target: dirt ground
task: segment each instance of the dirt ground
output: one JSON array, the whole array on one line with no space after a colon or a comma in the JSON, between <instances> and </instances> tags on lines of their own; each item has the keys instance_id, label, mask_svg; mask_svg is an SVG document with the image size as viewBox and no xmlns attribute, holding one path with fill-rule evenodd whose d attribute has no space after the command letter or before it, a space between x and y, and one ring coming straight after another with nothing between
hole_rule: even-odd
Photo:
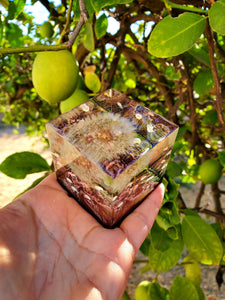
<instances>
[{"instance_id":1,"label":"dirt ground","mask_svg":"<svg viewBox=\"0 0 225 300\"><path fill-rule=\"evenodd\" d=\"M50 149L46 149L44 144L40 140L40 138L27 136L21 128L19 134L15 135L12 127L10 127L0 123L0 143L1 147L0 154L0 163L8 156L16 152L27 151L34 151L45 157L50 164L51 160ZM22 180L18 180L8 177L1 173L0 174L0 184L1 188L0 193L0 208L8 203L32 184L33 181L41 176L41 174L33 174L28 176ZM225 284L223 284L219 290L216 283L215 276L218 268L214 266L201 266L202 270L202 282L201 286L203 289L208 300L219 300L217 299L225 300ZM150 271L141 275L140 271L144 264L142 263L134 263L130 276L128 284L128 290L131 300L134 300L134 291L137 284L143 280L154 280L155 274ZM159 283L163 286L169 288L175 276L177 275L184 276L184 268L181 266L175 266L173 269L158 276ZM199 183L190 188L182 187L181 192L184 199L188 207L193 207L194 201L199 188ZM210 190L206 189L201 205L209 209L213 209L213 205ZM221 188L225 191L225 177L220 182ZM139 252L135 260L145 259ZM225 210L225 195L223 198L223 207Z\"/></svg>"}]
</instances>

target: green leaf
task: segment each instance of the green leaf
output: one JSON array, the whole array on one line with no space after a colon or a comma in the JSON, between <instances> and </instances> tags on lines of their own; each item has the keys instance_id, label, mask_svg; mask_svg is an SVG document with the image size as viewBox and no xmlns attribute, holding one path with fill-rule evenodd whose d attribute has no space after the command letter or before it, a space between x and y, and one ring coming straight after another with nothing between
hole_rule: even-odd
<instances>
[{"instance_id":1,"label":"green leaf","mask_svg":"<svg viewBox=\"0 0 225 300\"><path fill-rule=\"evenodd\" d=\"M182 232L185 245L188 250L193 256L197 260L205 264L219 264L223 254L223 250L221 242L219 238L216 233L211 226L202 219L198 217L189 215L183 218L182 227Z\"/></svg>"},{"instance_id":2,"label":"green leaf","mask_svg":"<svg viewBox=\"0 0 225 300\"><path fill-rule=\"evenodd\" d=\"M222 241L225 233L225 229L222 227L224 227L223 223L217 222L215 223L211 223L210 226L212 226L212 227L217 234L221 241Z\"/></svg>"},{"instance_id":3,"label":"green leaf","mask_svg":"<svg viewBox=\"0 0 225 300\"><path fill-rule=\"evenodd\" d=\"M175 80L181 78L181 74L180 71L176 71L174 67L174 66L171 65L167 67L165 71L165 75L166 75L168 79L173 80Z\"/></svg>"},{"instance_id":4,"label":"green leaf","mask_svg":"<svg viewBox=\"0 0 225 300\"><path fill-rule=\"evenodd\" d=\"M107 6L116 6L118 4L127 4L133 2L133 0L110 0L112 1L108 0L91 0L92 4L94 8L97 13L100 12L101 9Z\"/></svg>"},{"instance_id":5,"label":"green leaf","mask_svg":"<svg viewBox=\"0 0 225 300\"><path fill-rule=\"evenodd\" d=\"M193 283L198 293L199 299L200 300L206 300L204 293L199 284Z\"/></svg>"},{"instance_id":6,"label":"green leaf","mask_svg":"<svg viewBox=\"0 0 225 300\"><path fill-rule=\"evenodd\" d=\"M165 288L161 287L159 283L155 282L153 282L150 287L149 296L151 297L148 299L157 300L165 300L170 298L168 298L169 296L169 291Z\"/></svg>"},{"instance_id":7,"label":"green leaf","mask_svg":"<svg viewBox=\"0 0 225 300\"><path fill-rule=\"evenodd\" d=\"M156 221L157 223L162 229L167 230L174 225L172 224L171 223L171 222L161 214L161 213L160 211L156 218Z\"/></svg>"},{"instance_id":8,"label":"green leaf","mask_svg":"<svg viewBox=\"0 0 225 300\"><path fill-rule=\"evenodd\" d=\"M211 70L207 70L207 71L200 72L197 76L194 81L193 87L196 93L201 96L202 95L207 95L211 91L214 86L214 82L213 77Z\"/></svg>"},{"instance_id":9,"label":"green leaf","mask_svg":"<svg viewBox=\"0 0 225 300\"><path fill-rule=\"evenodd\" d=\"M95 73L88 72L84 74L86 75L85 76L84 78L85 84L89 90L94 91L92 92L97 93L99 92L101 87L101 83L98 77Z\"/></svg>"},{"instance_id":10,"label":"green leaf","mask_svg":"<svg viewBox=\"0 0 225 300\"><path fill-rule=\"evenodd\" d=\"M122 300L130 300L129 293L128 295L127 291L125 291L121 299Z\"/></svg>"},{"instance_id":11,"label":"green leaf","mask_svg":"<svg viewBox=\"0 0 225 300\"><path fill-rule=\"evenodd\" d=\"M125 83L126 86L131 89L135 89L136 85L136 80L135 80L131 78L130 78L126 80Z\"/></svg>"},{"instance_id":12,"label":"green leaf","mask_svg":"<svg viewBox=\"0 0 225 300\"><path fill-rule=\"evenodd\" d=\"M170 160L167 166L167 170L166 171L168 176L169 176L173 178L180 176L182 172L182 168L175 162Z\"/></svg>"},{"instance_id":13,"label":"green leaf","mask_svg":"<svg viewBox=\"0 0 225 300\"><path fill-rule=\"evenodd\" d=\"M197 291L194 284L189 281L188 279L178 276L176 276L170 288L169 294L170 298L170 300L176 300L180 299L185 300L199 300L198 292Z\"/></svg>"},{"instance_id":14,"label":"green leaf","mask_svg":"<svg viewBox=\"0 0 225 300\"><path fill-rule=\"evenodd\" d=\"M106 15L104 14L103 14L96 20L95 27L95 32L97 39L99 39L106 34L108 26L108 19Z\"/></svg>"},{"instance_id":15,"label":"green leaf","mask_svg":"<svg viewBox=\"0 0 225 300\"><path fill-rule=\"evenodd\" d=\"M218 0L220 1L216 1L212 6L209 11L209 21L210 25L214 31L222 35L225 35L225 17L224 19L225 13L225 0Z\"/></svg>"},{"instance_id":16,"label":"green leaf","mask_svg":"<svg viewBox=\"0 0 225 300\"><path fill-rule=\"evenodd\" d=\"M223 223L216 222L218 223L214 223L210 224L217 234L222 244L223 248L223 255L220 263L221 265L225 265L225 243L224 241L225 231Z\"/></svg>"},{"instance_id":17,"label":"green leaf","mask_svg":"<svg viewBox=\"0 0 225 300\"><path fill-rule=\"evenodd\" d=\"M92 24L89 22L84 25L84 30L83 34L82 39L83 44L86 49L91 52L94 51L95 47L94 37L93 33Z\"/></svg>"},{"instance_id":18,"label":"green leaf","mask_svg":"<svg viewBox=\"0 0 225 300\"><path fill-rule=\"evenodd\" d=\"M14 199L18 198L19 196L23 194L27 191L33 188L37 185L44 179L49 175L45 175L41 177L36 179L31 185L22 192L15 197Z\"/></svg>"},{"instance_id":19,"label":"green leaf","mask_svg":"<svg viewBox=\"0 0 225 300\"><path fill-rule=\"evenodd\" d=\"M11 20L12 20L18 17L18 16L23 10L25 6L26 2L26 0L12 0L14 1L9 1L8 12L8 19Z\"/></svg>"},{"instance_id":20,"label":"green leaf","mask_svg":"<svg viewBox=\"0 0 225 300\"><path fill-rule=\"evenodd\" d=\"M162 251L166 251L170 246L173 240L169 237L166 231L159 227L159 225L155 222L151 230L150 234L152 246L156 249Z\"/></svg>"},{"instance_id":21,"label":"green leaf","mask_svg":"<svg viewBox=\"0 0 225 300\"><path fill-rule=\"evenodd\" d=\"M153 30L148 41L148 51L153 55L157 57L166 57L175 56L180 54L190 49L199 38L203 32L205 28L206 20L203 16L193 13L186 12L173 19L169 16L165 17L162 21L157 24Z\"/></svg>"},{"instance_id":22,"label":"green leaf","mask_svg":"<svg viewBox=\"0 0 225 300\"><path fill-rule=\"evenodd\" d=\"M184 248L183 242L181 238L178 239L173 241L168 249L164 251L161 251L157 250L151 245L149 249L149 263L148 268L152 268L153 272L158 272L160 273L165 272L171 269L177 262L180 258L183 251L183 246Z\"/></svg>"},{"instance_id":23,"label":"green leaf","mask_svg":"<svg viewBox=\"0 0 225 300\"><path fill-rule=\"evenodd\" d=\"M143 255L148 256L150 244L151 243L149 235L148 235L142 244L139 250L140 250Z\"/></svg>"},{"instance_id":24,"label":"green leaf","mask_svg":"<svg viewBox=\"0 0 225 300\"><path fill-rule=\"evenodd\" d=\"M171 177L167 177L168 182L166 191L165 200L169 199L170 200L176 201L178 194L178 190L179 186Z\"/></svg>"},{"instance_id":25,"label":"green leaf","mask_svg":"<svg viewBox=\"0 0 225 300\"><path fill-rule=\"evenodd\" d=\"M225 150L221 151L219 153L219 159L221 163L223 166L224 168L225 166Z\"/></svg>"},{"instance_id":26,"label":"green leaf","mask_svg":"<svg viewBox=\"0 0 225 300\"><path fill-rule=\"evenodd\" d=\"M28 174L50 170L50 167L45 159L40 156L39 154L27 151L23 151L25 152L21 152L15 153L7 157L0 165L0 171L7 175L7 176L12 177L16 179L21 179L25 178Z\"/></svg>"},{"instance_id":27,"label":"green leaf","mask_svg":"<svg viewBox=\"0 0 225 300\"><path fill-rule=\"evenodd\" d=\"M200 48L195 45L187 52L192 55L195 59L204 64L208 67L210 68L211 67L210 63L209 54L207 50L209 49L204 49L207 47L201 48Z\"/></svg>"},{"instance_id":28,"label":"green leaf","mask_svg":"<svg viewBox=\"0 0 225 300\"><path fill-rule=\"evenodd\" d=\"M175 240L179 238L179 230L180 224L176 225L173 226L168 228L167 233L169 237L173 240Z\"/></svg>"},{"instance_id":29,"label":"green leaf","mask_svg":"<svg viewBox=\"0 0 225 300\"><path fill-rule=\"evenodd\" d=\"M12 23L8 23L5 29L5 34L6 38L11 46L14 47L19 47L24 45L23 38L23 36L22 31L17 24Z\"/></svg>"},{"instance_id":30,"label":"green leaf","mask_svg":"<svg viewBox=\"0 0 225 300\"><path fill-rule=\"evenodd\" d=\"M199 214L195 211L191 209L186 209L188 208L184 209L183 208L183 212L185 215L189 215L201 218Z\"/></svg>"},{"instance_id":31,"label":"green leaf","mask_svg":"<svg viewBox=\"0 0 225 300\"><path fill-rule=\"evenodd\" d=\"M186 127L188 126L183 125L185 126L180 126L178 132L176 139L176 141L182 141L183 143L183 139L186 132L188 128Z\"/></svg>"},{"instance_id":32,"label":"green leaf","mask_svg":"<svg viewBox=\"0 0 225 300\"><path fill-rule=\"evenodd\" d=\"M180 223L180 219L179 210L177 203L172 201L167 201L161 208L156 218L156 221L159 226L165 230L167 230L171 227L175 227L173 226L176 225Z\"/></svg>"},{"instance_id":33,"label":"green leaf","mask_svg":"<svg viewBox=\"0 0 225 300\"><path fill-rule=\"evenodd\" d=\"M208 124L212 125L216 125L218 122L218 115L216 110L212 110L208 112L207 112L205 116L203 117L202 122L203 125L208 125Z\"/></svg>"},{"instance_id":34,"label":"green leaf","mask_svg":"<svg viewBox=\"0 0 225 300\"><path fill-rule=\"evenodd\" d=\"M190 280L191 282L199 284L201 283L201 271L199 263L193 258L190 256L188 256L183 259L183 265L185 269L185 272L186 278Z\"/></svg>"}]
</instances>

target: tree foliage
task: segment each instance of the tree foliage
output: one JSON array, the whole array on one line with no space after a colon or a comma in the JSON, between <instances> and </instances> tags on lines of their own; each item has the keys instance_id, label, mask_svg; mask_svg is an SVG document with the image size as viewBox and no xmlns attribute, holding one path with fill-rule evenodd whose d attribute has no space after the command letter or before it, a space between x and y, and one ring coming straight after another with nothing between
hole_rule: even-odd
<instances>
[{"instance_id":1,"label":"tree foliage","mask_svg":"<svg viewBox=\"0 0 225 300\"><path fill-rule=\"evenodd\" d=\"M32 64L35 57L35 52L49 50L70 49L78 61L82 79L82 89L91 94L111 88L115 88L179 125L180 129L167 170L164 181L166 188L166 192L163 204L152 230L140 249L148 261L142 272L152 269L156 274L170 270L182 257L184 246L188 249L188 257L183 260L186 272L186 278L176 276L169 291L164 289L156 282L150 284L148 290L148 299L177 299L181 294L183 299L206 299L200 287L200 277L195 275L199 270L199 263L218 265L218 276L224 268L224 229L223 225L225 218L221 203L224 192L220 187L218 182L210 185L215 207L213 211L201 207L201 201L206 185L201 182L194 207L187 207L185 200L179 189L180 185L200 182L199 167L204 161L213 158L219 161L224 171L225 161L225 141L224 137L225 127L225 78L225 0L211 1L196 0L192 1L186 0L161 1L157 0L85 0L86 8L82 0L63 0L58 5L47 0L38 0L50 14L48 20L52 25L55 33L49 37L42 36L39 29L41 24L35 23L34 17L26 12L26 0L0 0L2 11L0 15L0 108L4 115L4 122L15 125L26 124L28 132L44 132L45 123L60 113L58 105L51 106L39 97L33 87L31 77ZM1 171L7 170L10 175L10 159L0 165ZM201 218L202 214L210 216L210 225ZM27 174L33 172L27 167ZM38 1L32 0L32 6ZM116 25L119 30L113 30Z\"/></svg>"}]
</instances>

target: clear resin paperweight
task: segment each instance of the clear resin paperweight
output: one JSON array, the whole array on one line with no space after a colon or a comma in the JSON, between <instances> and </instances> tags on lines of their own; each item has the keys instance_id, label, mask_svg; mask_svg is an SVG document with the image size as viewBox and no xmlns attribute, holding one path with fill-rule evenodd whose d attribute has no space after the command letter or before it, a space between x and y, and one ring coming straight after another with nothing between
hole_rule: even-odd
<instances>
[{"instance_id":1,"label":"clear resin paperweight","mask_svg":"<svg viewBox=\"0 0 225 300\"><path fill-rule=\"evenodd\" d=\"M101 223L106 227L111 228L118 226L122 219L141 203L148 194L152 192L162 179L165 171L178 130L178 126L172 123L131 99L115 90L110 89L50 121L46 126L58 182L88 211Z\"/></svg>"}]
</instances>

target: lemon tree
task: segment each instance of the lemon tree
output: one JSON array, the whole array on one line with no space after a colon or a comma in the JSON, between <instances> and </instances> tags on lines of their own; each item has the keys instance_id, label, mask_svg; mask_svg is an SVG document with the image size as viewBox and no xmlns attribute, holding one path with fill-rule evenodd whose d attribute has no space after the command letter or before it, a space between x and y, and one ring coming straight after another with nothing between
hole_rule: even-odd
<instances>
[{"instance_id":1,"label":"lemon tree","mask_svg":"<svg viewBox=\"0 0 225 300\"><path fill-rule=\"evenodd\" d=\"M224 202L225 146L224 138L225 126L225 78L224 9L225 0L207 1L193 0L190 5L181 0L173 1L94 0L66 1L58 2L54 0L34 1L30 5L24 0L8 1L0 0L2 7L0 19L0 111L3 117L2 122L16 126L24 125L28 133L38 133L45 137L45 125L48 121L88 99L86 92L90 97L109 88L114 88L139 102L153 111L175 122L180 127L164 180L166 191L163 203L155 223L140 250L145 257L142 272L152 271L155 275L154 280L146 285L151 288L140 285L137 290L137 297L157 300L182 298L205 299L204 292L201 288L200 264L204 264L204 273L210 265L217 265L218 274L222 275L225 263L224 222ZM19 153L0 163L0 171L14 178L20 174L21 178L43 167L48 172L51 168L38 158L27 153ZM186 263L184 249L189 249L188 257L195 261L191 266L186 264L186 271L184 279L175 277L170 289L166 290L158 281L158 274L171 270L182 259ZM43 5L48 14L41 26L33 13L27 13L31 7L35 10L37 4ZM196 195L191 204L182 186L195 189ZM201 203L203 195L211 205L206 209ZM88 14L79 7L79 3L86 7ZM55 31L52 36L50 23ZM219 278L214 272L215 281ZM79 75L77 80L78 68L79 64Z\"/></svg>"},{"instance_id":2,"label":"lemon tree","mask_svg":"<svg viewBox=\"0 0 225 300\"><path fill-rule=\"evenodd\" d=\"M33 84L38 94L45 100L50 104L56 103L66 99L74 92L77 84L78 76L78 67L77 62L72 53L66 50L60 51L50 51L42 52L38 53L34 61L32 71L32 78Z\"/></svg>"}]
</instances>

